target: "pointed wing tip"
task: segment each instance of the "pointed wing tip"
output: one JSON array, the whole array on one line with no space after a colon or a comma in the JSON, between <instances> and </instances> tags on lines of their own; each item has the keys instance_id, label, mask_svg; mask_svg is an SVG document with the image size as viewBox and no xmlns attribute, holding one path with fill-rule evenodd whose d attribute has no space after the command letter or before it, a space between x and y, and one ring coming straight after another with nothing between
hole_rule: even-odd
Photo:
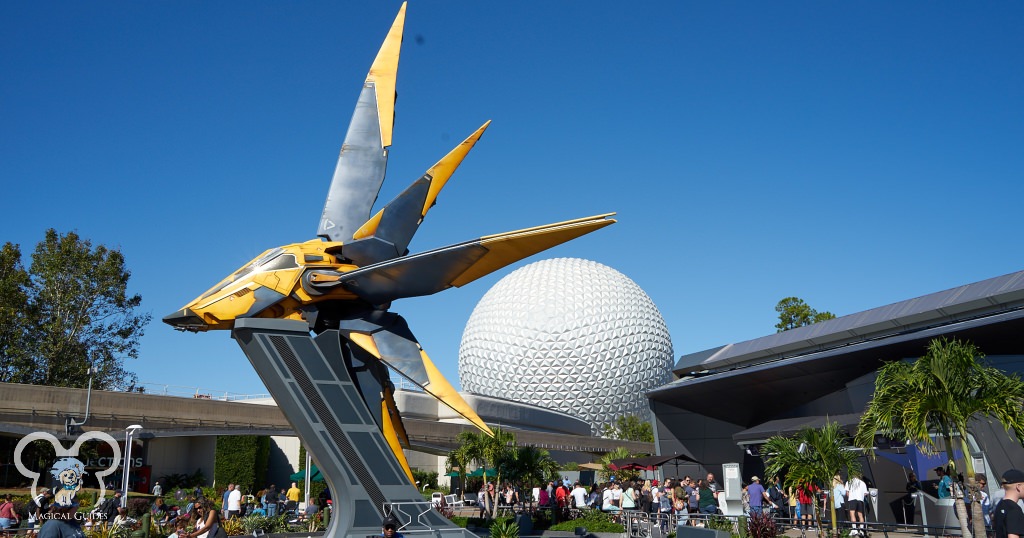
<instances>
[{"instance_id":1,"label":"pointed wing tip","mask_svg":"<svg viewBox=\"0 0 1024 538\"><path fill-rule=\"evenodd\" d=\"M487 129L491 123L491 120L488 120L482 125L467 138L463 143L469 143L474 144L480 139L482 135Z\"/></svg>"}]
</instances>

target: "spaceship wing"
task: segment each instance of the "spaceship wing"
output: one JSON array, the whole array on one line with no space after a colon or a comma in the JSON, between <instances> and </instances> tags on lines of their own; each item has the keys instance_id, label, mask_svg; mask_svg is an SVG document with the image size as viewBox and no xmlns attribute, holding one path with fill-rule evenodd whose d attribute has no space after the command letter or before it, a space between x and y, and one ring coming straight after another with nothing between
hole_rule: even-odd
<instances>
[{"instance_id":1,"label":"spaceship wing","mask_svg":"<svg viewBox=\"0 0 1024 538\"><path fill-rule=\"evenodd\" d=\"M443 376L420 346L402 317L392 313L377 311L371 317L339 321L339 332L346 339L382 361L395 371L433 396L489 435L493 435L488 427Z\"/></svg>"},{"instance_id":2,"label":"spaceship wing","mask_svg":"<svg viewBox=\"0 0 1024 538\"><path fill-rule=\"evenodd\" d=\"M364 266L405 255L408 251L408 246L430 208L434 205L439 192L444 186L489 125L489 120L433 166L420 178L363 224L353 235L354 242L345 244L341 255L359 265Z\"/></svg>"},{"instance_id":3,"label":"spaceship wing","mask_svg":"<svg viewBox=\"0 0 1024 538\"><path fill-rule=\"evenodd\" d=\"M410 446L407 434L405 430L394 399L392 387L385 387L382 396L382 420L381 429L386 441L412 485L416 483L407 459L402 449Z\"/></svg>"},{"instance_id":4,"label":"spaceship wing","mask_svg":"<svg viewBox=\"0 0 1024 538\"><path fill-rule=\"evenodd\" d=\"M519 260L616 222L611 213L490 236L438 249L375 264L343 274L313 271L308 276L308 285L324 289L340 285L372 304L384 304L399 298L429 295L454 286L459 287Z\"/></svg>"},{"instance_id":5,"label":"spaceship wing","mask_svg":"<svg viewBox=\"0 0 1024 538\"><path fill-rule=\"evenodd\" d=\"M347 242L355 231L368 219L384 178L388 153L387 149L391 144L394 118L395 89L400 49L403 33L406 6L404 2L369 72L359 97L342 147L323 211L317 234L329 240Z\"/></svg>"}]
</instances>

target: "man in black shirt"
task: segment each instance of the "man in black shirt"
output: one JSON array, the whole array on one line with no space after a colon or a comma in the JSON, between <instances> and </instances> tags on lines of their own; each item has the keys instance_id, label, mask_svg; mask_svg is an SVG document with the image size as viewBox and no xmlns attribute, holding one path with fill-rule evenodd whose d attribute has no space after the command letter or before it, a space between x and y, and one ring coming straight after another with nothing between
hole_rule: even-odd
<instances>
[{"instance_id":1,"label":"man in black shirt","mask_svg":"<svg viewBox=\"0 0 1024 538\"><path fill-rule=\"evenodd\" d=\"M1024 486L1024 472L1015 469L1011 469L1002 475L1001 483L1004 490L1004 499L997 504L994 511L993 526L996 538L1021 538L1024 533L1024 512L1017 503L1021 496L1021 490Z\"/></svg>"}]
</instances>

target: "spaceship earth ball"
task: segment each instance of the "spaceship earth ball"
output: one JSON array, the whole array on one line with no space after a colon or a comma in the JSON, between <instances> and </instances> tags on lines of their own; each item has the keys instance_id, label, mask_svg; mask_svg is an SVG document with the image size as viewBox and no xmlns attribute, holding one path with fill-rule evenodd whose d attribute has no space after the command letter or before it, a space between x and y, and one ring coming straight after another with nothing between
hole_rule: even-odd
<instances>
[{"instance_id":1,"label":"spaceship earth ball","mask_svg":"<svg viewBox=\"0 0 1024 538\"><path fill-rule=\"evenodd\" d=\"M594 434L623 415L634 414L645 420L649 414L645 391L668 383L674 361L672 343L665 321L649 296L632 280L610 267L584 259L562 258L534 262L511 273L494 285L475 307L464 331L460 346L458 366L463 391L537 405L570 414L590 422Z\"/></svg>"}]
</instances>

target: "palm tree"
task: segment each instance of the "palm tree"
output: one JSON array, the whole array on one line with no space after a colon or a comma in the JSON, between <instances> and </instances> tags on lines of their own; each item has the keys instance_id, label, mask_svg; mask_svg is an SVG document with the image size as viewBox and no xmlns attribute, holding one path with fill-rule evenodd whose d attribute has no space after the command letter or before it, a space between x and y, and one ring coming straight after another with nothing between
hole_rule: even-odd
<instances>
[{"instance_id":1,"label":"palm tree","mask_svg":"<svg viewBox=\"0 0 1024 538\"><path fill-rule=\"evenodd\" d=\"M957 439L963 455L969 495L978 500L978 487L967 441L968 423L974 419L986 418L998 421L1020 441L1024 439L1024 383L1017 375L1009 375L984 363L984 354L970 342L940 338L930 341L926 354L911 363L900 361L887 363L878 371L873 398L861 419L855 441L858 446L871 450L876 433L899 439L907 439L926 452L937 451L933 434L940 436L950 462L955 464L954 445ZM966 508L963 498L956 496L955 505L963 538L972 537L967 525ZM980 502L972 502L975 536L984 537L985 531Z\"/></svg>"},{"instance_id":2,"label":"palm tree","mask_svg":"<svg viewBox=\"0 0 1024 538\"><path fill-rule=\"evenodd\" d=\"M455 452L467 464L474 463L483 470L483 480L486 485L488 479L487 472L490 468L498 471L497 478L499 485L501 479L500 466L509 459L514 457L515 439L513 434L496 427L493 431L493 437L481 432L467 430L461 431L457 438L460 447L448 455L450 459ZM497 503L493 503L491 510L492 517L497 514ZM481 504L486 500L480 499Z\"/></svg>"},{"instance_id":3,"label":"palm tree","mask_svg":"<svg viewBox=\"0 0 1024 538\"><path fill-rule=\"evenodd\" d=\"M509 460L502 466L503 472L512 477L513 481L522 486L543 485L544 482L559 474L559 464L552 458L547 450L531 446L523 446L515 448L515 458Z\"/></svg>"},{"instance_id":4,"label":"palm tree","mask_svg":"<svg viewBox=\"0 0 1024 538\"><path fill-rule=\"evenodd\" d=\"M776 476L784 477L783 483L787 487L794 487L802 483L818 483L828 487L835 475L845 470L848 476L858 475L861 471L858 451L851 449L848 436L841 430L839 424L826 419L825 425L820 428L805 428L794 437L774 436L768 439L762 450L765 458L765 472L768 477ZM836 517L834 500L830 499L832 533L836 534ZM821 528L821 511L817 511L817 526Z\"/></svg>"},{"instance_id":5,"label":"palm tree","mask_svg":"<svg viewBox=\"0 0 1024 538\"><path fill-rule=\"evenodd\" d=\"M446 473L450 473L457 468L458 469L459 481L463 488L465 487L467 470L471 460L465 447L461 445L450 452L446 460Z\"/></svg>"},{"instance_id":6,"label":"palm tree","mask_svg":"<svg viewBox=\"0 0 1024 538\"><path fill-rule=\"evenodd\" d=\"M486 472L488 463L496 473L496 494L501 484L502 467L508 467L508 462L514 459L516 455L516 442L513 434L503 430L500 427L493 430L493 437L485 437L483 448L485 466L484 467L484 482L487 482ZM491 518L496 517L498 502L493 502L491 508Z\"/></svg>"},{"instance_id":7,"label":"palm tree","mask_svg":"<svg viewBox=\"0 0 1024 538\"><path fill-rule=\"evenodd\" d=\"M610 467L612 460L628 458L634 456L628 450L622 447L618 447L600 457L599 462L603 468L599 473L600 477L603 482L610 480L611 476L616 476L620 483L629 480L633 480L640 477L639 471L628 469L611 470Z\"/></svg>"}]
</instances>

